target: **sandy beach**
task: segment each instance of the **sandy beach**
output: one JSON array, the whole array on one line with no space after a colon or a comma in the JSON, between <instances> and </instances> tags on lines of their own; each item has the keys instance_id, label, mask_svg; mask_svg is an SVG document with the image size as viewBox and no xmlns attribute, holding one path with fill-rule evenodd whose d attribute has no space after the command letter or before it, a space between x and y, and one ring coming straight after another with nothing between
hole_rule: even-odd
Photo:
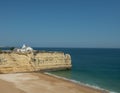
<instances>
[{"instance_id":1,"label":"sandy beach","mask_svg":"<svg viewBox=\"0 0 120 93\"><path fill-rule=\"evenodd\" d=\"M0 74L0 89L1 93L106 93L108 92L96 89L81 85L65 80L57 78L52 76L46 75L42 73L18 73L14 74Z\"/></svg>"}]
</instances>

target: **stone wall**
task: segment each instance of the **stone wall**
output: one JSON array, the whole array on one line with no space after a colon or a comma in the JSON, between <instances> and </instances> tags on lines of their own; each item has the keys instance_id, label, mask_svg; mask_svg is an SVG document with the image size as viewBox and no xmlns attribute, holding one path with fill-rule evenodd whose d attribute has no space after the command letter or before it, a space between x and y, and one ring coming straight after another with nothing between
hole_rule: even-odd
<instances>
[{"instance_id":1,"label":"stone wall","mask_svg":"<svg viewBox=\"0 0 120 93\"><path fill-rule=\"evenodd\" d=\"M5 52L7 53L0 53L0 73L8 73L23 72L37 71L46 70L64 69L70 69L71 67L71 58L69 54L65 54L61 52L43 52L33 53L35 52L31 53L17 53L13 52L9 53Z\"/></svg>"}]
</instances>

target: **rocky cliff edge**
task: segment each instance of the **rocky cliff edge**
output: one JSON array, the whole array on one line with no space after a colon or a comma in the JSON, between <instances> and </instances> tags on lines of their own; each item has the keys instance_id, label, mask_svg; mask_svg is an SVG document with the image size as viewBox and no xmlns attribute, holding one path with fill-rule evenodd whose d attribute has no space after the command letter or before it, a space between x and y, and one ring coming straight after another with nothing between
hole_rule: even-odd
<instances>
[{"instance_id":1,"label":"rocky cliff edge","mask_svg":"<svg viewBox=\"0 0 120 93\"><path fill-rule=\"evenodd\" d=\"M70 69L72 65L71 64L71 56L69 54L65 54L61 52L41 52L35 53L37 52L27 53L23 53L7 52L2 53L4 52L0 53L0 73L9 73L24 72L39 71L49 70L64 69Z\"/></svg>"}]
</instances>

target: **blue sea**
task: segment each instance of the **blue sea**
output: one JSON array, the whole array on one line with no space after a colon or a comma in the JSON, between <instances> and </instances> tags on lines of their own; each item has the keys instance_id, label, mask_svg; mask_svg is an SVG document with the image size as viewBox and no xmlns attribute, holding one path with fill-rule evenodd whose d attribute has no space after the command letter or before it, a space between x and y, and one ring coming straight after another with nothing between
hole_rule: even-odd
<instances>
[{"instance_id":1,"label":"blue sea","mask_svg":"<svg viewBox=\"0 0 120 93\"><path fill-rule=\"evenodd\" d=\"M59 71L49 72L49 73L62 77L84 84L97 88L105 89L111 91L111 93L120 93L120 49L100 48L33 48L38 50L53 51L61 51L65 53L69 53L71 55L72 61L72 68L71 70L67 70Z\"/></svg>"},{"instance_id":2,"label":"blue sea","mask_svg":"<svg viewBox=\"0 0 120 93\"><path fill-rule=\"evenodd\" d=\"M111 91L111 93L120 93L120 49L111 49L93 48L35 48L39 50L54 51L62 51L71 55L72 61L72 69L70 70L59 71L49 72L49 73L66 78L77 81L78 82L94 87L99 88L105 89Z\"/></svg>"}]
</instances>

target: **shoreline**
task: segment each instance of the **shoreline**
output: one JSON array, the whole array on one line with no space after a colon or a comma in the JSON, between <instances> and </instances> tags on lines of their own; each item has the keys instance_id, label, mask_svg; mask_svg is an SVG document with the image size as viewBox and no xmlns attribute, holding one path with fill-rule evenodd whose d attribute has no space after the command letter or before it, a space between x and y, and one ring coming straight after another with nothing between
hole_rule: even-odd
<instances>
[{"instance_id":1,"label":"shoreline","mask_svg":"<svg viewBox=\"0 0 120 93\"><path fill-rule=\"evenodd\" d=\"M14 74L0 74L0 80L7 82L9 83L7 84L9 87L10 88L9 84L12 84L16 86L14 87L15 86L11 86L18 89L19 90L24 91L22 92L14 92L14 89L10 91L13 93L39 93L37 92L42 93L110 93L107 91L105 91L93 88L80 84L74 83L76 82L71 82L71 81L60 78L55 77L50 75L48 75L44 73L16 73ZM0 87L2 84L3 83L0 83ZM5 92L3 93L7 93L9 92Z\"/></svg>"},{"instance_id":2,"label":"shoreline","mask_svg":"<svg viewBox=\"0 0 120 93\"><path fill-rule=\"evenodd\" d=\"M50 76L60 79L73 83L77 84L81 86L88 87L86 88L91 88L96 90L105 91L105 93L109 93L110 92L111 93L109 90L105 89L95 86L90 85L88 84L82 83L78 81L71 79L66 78L61 76L58 76L54 74L48 73L50 72L46 72L43 74Z\"/></svg>"}]
</instances>

